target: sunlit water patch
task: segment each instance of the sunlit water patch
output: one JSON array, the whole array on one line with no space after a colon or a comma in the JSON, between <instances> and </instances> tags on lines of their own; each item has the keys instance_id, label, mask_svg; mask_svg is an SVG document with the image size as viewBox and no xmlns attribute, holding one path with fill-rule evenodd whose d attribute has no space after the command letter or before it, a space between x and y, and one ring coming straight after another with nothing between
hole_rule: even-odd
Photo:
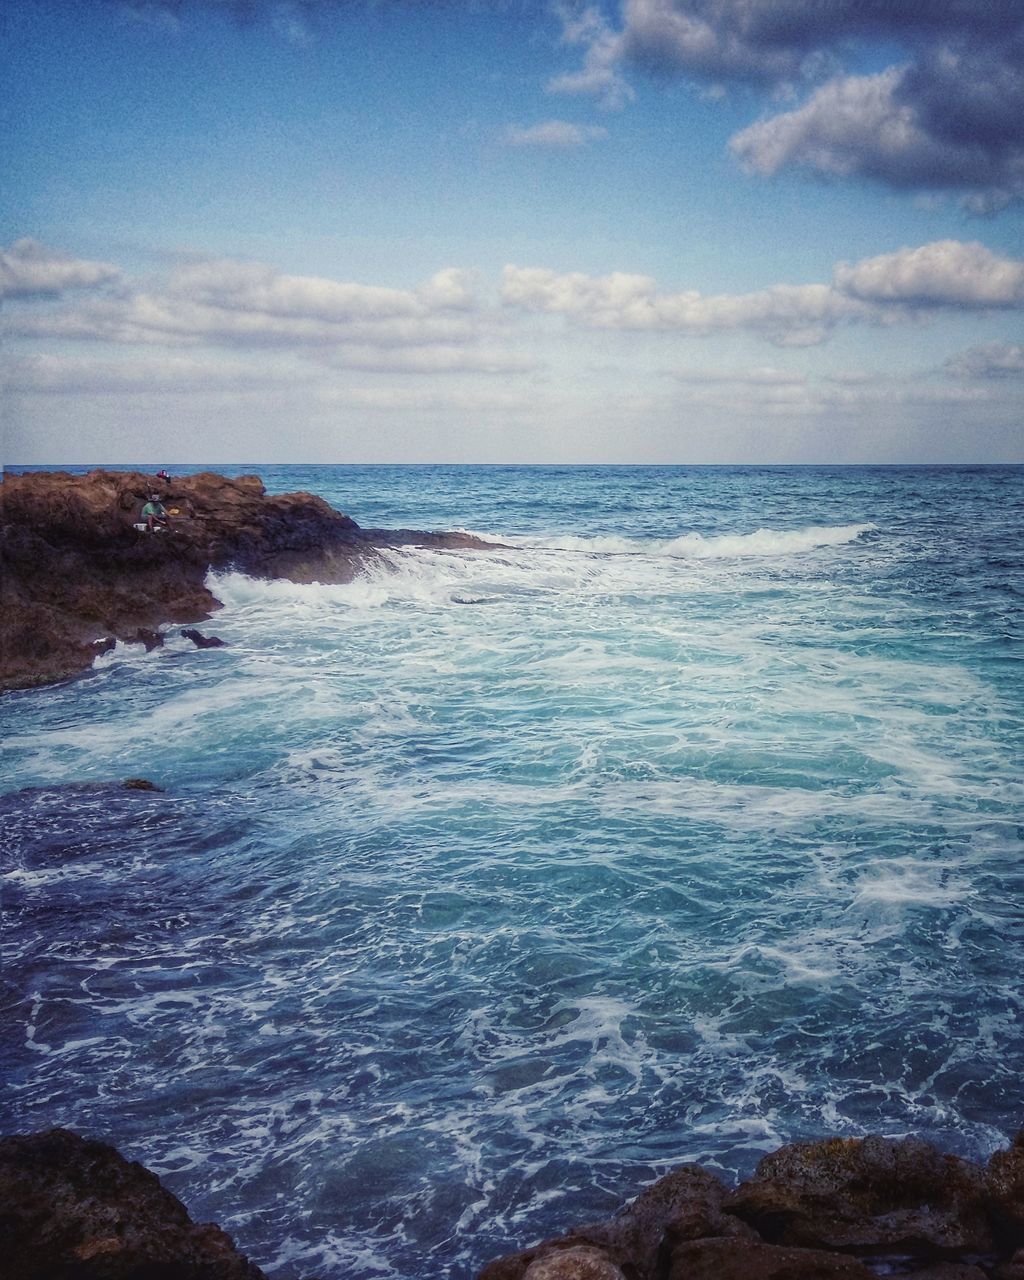
<instances>
[{"instance_id":1,"label":"sunlit water patch","mask_svg":"<svg viewBox=\"0 0 1024 1280\"><path fill-rule=\"evenodd\" d=\"M1021 1125L1021 883L1021 472L305 468L263 474L277 490L310 486L366 524L465 525L503 542L495 552L401 551L351 585L298 585L222 575L210 583L226 607L207 625L228 647L200 652L176 637L162 651L120 646L79 682L6 698L4 1066L8 1130L64 1125L110 1140L157 1171L200 1220L217 1219L274 1276L468 1278L491 1255L611 1210L644 1183L685 1158L740 1176L779 1142L825 1133L918 1133L964 1155L985 1155ZM166 789L152 794L99 784L142 774Z\"/></svg>"}]
</instances>

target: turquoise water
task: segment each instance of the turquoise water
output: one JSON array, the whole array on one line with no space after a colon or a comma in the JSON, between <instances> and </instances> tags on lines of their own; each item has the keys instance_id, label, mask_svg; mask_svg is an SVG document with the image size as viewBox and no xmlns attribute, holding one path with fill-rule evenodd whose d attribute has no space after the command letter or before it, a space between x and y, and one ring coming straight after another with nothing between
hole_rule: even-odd
<instances>
[{"instance_id":1,"label":"turquoise water","mask_svg":"<svg viewBox=\"0 0 1024 1280\"><path fill-rule=\"evenodd\" d=\"M162 651L118 648L78 682L5 697L4 1130L21 1132L60 1124L108 1140L157 1171L200 1220L219 1220L273 1277L463 1279L494 1255L607 1212L677 1162L696 1159L729 1177L746 1175L767 1149L824 1133L917 1133L961 1154L984 1157L1021 1126L1024 796L1022 685L1024 470L1011 469L240 467L278 492L307 487L369 526L466 527L506 543L499 552L394 552L389 567L347 586L299 586L222 574L213 587L226 606L206 628L229 646L201 653L176 635ZM151 777L164 794L55 790L65 783Z\"/></svg>"}]
</instances>

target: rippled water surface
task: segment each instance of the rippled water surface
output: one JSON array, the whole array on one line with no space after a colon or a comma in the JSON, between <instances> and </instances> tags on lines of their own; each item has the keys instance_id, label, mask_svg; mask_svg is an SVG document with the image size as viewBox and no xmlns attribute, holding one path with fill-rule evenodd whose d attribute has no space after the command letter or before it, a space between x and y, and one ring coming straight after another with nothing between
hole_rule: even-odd
<instances>
[{"instance_id":1,"label":"rippled water surface","mask_svg":"<svg viewBox=\"0 0 1024 1280\"><path fill-rule=\"evenodd\" d=\"M235 468L259 471L271 490L312 489L368 526L467 527L506 544L494 553L394 552L389 568L346 586L298 586L223 575L212 584L226 608L208 625L229 647L202 652L175 636L162 651L119 648L73 684L4 697L4 1129L23 1132L59 1124L108 1140L157 1171L200 1220L217 1219L274 1278L463 1280L493 1255L606 1212L681 1159L743 1177L768 1148L821 1133L918 1133L959 1154L984 1157L1022 1125L1022 650L1024 474L1020 469ZM93 785L133 776L152 778L161 795Z\"/></svg>"}]
</instances>

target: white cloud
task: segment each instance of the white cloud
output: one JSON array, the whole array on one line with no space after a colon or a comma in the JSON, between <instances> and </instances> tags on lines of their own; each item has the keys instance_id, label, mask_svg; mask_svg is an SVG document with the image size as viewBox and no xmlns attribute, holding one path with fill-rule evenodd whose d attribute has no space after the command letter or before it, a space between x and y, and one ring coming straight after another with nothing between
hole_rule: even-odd
<instances>
[{"instance_id":1,"label":"white cloud","mask_svg":"<svg viewBox=\"0 0 1024 1280\"><path fill-rule=\"evenodd\" d=\"M107 263L78 259L44 246L34 239L25 237L18 240L7 250L0 250L0 297L56 296L67 290L95 288L118 280L121 274L118 268Z\"/></svg>"},{"instance_id":2,"label":"white cloud","mask_svg":"<svg viewBox=\"0 0 1024 1280\"><path fill-rule=\"evenodd\" d=\"M264 264L226 260L194 262L178 269L170 280L170 293L195 303L221 310L332 323L423 316L429 312L451 308L464 309L472 303L465 276L453 267L439 272L422 286L422 291L400 290L331 280L326 278L285 275Z\"/></svg>"},{"instance_id":3,"label":"white cloud","mask_svg":"<svg viewBox=\"0 0 1024 1280\"><path fill-rule=\"evenodd\" d=\"M902 302L917 306L1014 307L1024 304L1024 261L1000 257L978 242L943 240L870 258L853 265L842 263L837 266L834 275L835 286L847 294L865 301L884 303Z\"/></svg>"},{"instance_id":4,"label":"white cloud","mask_svg":"<svg viewBox=\"0 0 1024 1280\"><path fill-rule=\"evenodd\" d=\"M979 243L947 240L863 260L857 264L837 263L832 283L778 284L753 293L705 295L693 290L662 294L651 277L620 273L600 277L509 265L504 269L502 295L505 305L539 313L562 315L578 325L595 329L673 331L698 335L741 330L755 332L779 346L811 346L826 340L838 324L864 321L889 325L940 307L971 311L1024 305L1024 262L996 255Z\"/></svg>"},{"instance_id":5,"label":"white cloud","mask_svg":"<svg viewBox=\"0 0 1024 1280\"><path fill-rule=\"evenodd\" d=\"M609 135L607 129L599 126L581 125L559 120L550 120L531 126L509 125L501 136L507 145L515 147L538 147L564 150L581 146L589 142L604 139Z\"/></svg>"},{"instance_id":6,"label":"white cloud","mask_svg":"<svg viewBox=\"0 0 1024 1280\"><path fill-rule=\"evenodd\" d=\"M698 334L745 329L757 331L779 345L813 345L824 340L832 328L842 320L862 317L868 311L864 304L824 284L777 285L765 290L743 295L703 295L695 290L669 294L659 293L653 278L619 273L596 278L578 273L559 274L547 269L508 266L504 270L502 296L506 304L531 311L566 315L579 324L595 328L634 330L673 330Z\"/></svg>"},{"instance_id":7,"label":"white cloud","mask_svg":"<svg viewBox=\"0 0 1024 1280\"><path fill-rule=\"evenodd\" d=\"M388 350L405 347L476 347L483 337L500 329L493 316L482 311L471 287L469 274L453 267L443 269L414 289L394 289L314 277L285 275L261 263L219 260L194 262L176 269L165 286L134 290L126 283L115 295L56 309L13 309L5 321L5 330L11 337L89 340L135 345L180 346L218 345L244 349L279 347L308 353L350 345ZM475 363L479 369L497 364L495 355Z\"/></svg>"},{"instance_id":8,"label":"white cloud","mask_svg":"<svg viewBox=\"0 0 1024 1280\"><path fill-rule=\"evenodd\" d=\"M562 40L564 44L585 49L583 65L580 70L553 77L547 84L548 93L588 96L595 98L600 106L608 110L619 110L636 95L616 67L622 52L621 37L610 26L599 9L593 6L582 8L563 3L556 10L563 24Z\"/></svg>"}]
</instances>

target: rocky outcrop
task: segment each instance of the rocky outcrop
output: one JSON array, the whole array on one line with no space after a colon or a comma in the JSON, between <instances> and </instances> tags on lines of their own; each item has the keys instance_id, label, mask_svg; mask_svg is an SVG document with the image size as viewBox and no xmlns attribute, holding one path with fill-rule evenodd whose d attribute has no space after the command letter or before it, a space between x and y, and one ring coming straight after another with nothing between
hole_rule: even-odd
<instances>
[{"instance_id":1,"label":"rocky outcrop","mask_svg":"<svg viewBox=\"0 0 1024 1280\"><path fill-rule=\"evenodd\" d=\"M114 1148L58 1128L46 1133L0 1139L0 1251L6 1280L265 1280L264 1273L236 1250L230 1238L216 1225L195 1225L182 1203L162 1186L157 1176L137 1163L129 1163Z\"/></svg>"},{"instance_id":2,"label":"rocky outcrop","mask_svg":"<svg viewBox=\"0 0 1024 1280\"><path fill-rule=\"evenodd\" d=\"M869 1280L874 1275L889 1274L932 1280L1024 1280L1024 1132L1006 1150L995 1153L986 1168L941 1152L920 1139L837 1139L787 1146L761 1160L753 1177L731 1192L715 1175L695 1165L684 1165L652 1185L613 1219L587 1226L492 1262L480 1273L479 1280L828 1280Z\"/></svg>"},{"instance_id":3,"label":"rocky outcrop","mask_svg":"<svg viewBox=\"0 0 1024 1280\"><path fill-rule=\"evenodd\" d=\"M348 582L367 564L381 559L381 549L414 545L441 548L485 547L485 543L466 534L367 529L308 493L270 496L256 475L229 479L209 471L163 483L141 473L95 470L84 476L42 472L6 476L0 488L0 691L56 681L82 671L117 639L153 646L161 624L201 622L221 605L205 585L207 570L233 568L257 577L282 577L298 582ZM152 532L135 528L149 494L158 493L170 514L170 525Z\"/></svg>"},{"instance_id":4,"label":"rocky outcrop","mask_svg":"<svg viewBox=\"0 0 1024 1280\"><path fill-rule=\"evenodd\" d=\"M587 1226L487 1264L477 1280L868 1280L881 1275L927 1280L1024 1280L1024 1133L983 1167L940 1152L920 1139L834 1139L785 1147L762 1160L752 1178L731 1192L717 1176L696 1165L683 1165L642 1192L614 1218ZM182 1204L146 1169L121 1157L114 1148L58 1128L46 1133L0 1139L0 1252L11 1280L262 1280L263 1273L236 1251L230 1239L216 1225L195 1226ZM141 779L121 785L153 786Z\"/></svg>"}]
</instances>

